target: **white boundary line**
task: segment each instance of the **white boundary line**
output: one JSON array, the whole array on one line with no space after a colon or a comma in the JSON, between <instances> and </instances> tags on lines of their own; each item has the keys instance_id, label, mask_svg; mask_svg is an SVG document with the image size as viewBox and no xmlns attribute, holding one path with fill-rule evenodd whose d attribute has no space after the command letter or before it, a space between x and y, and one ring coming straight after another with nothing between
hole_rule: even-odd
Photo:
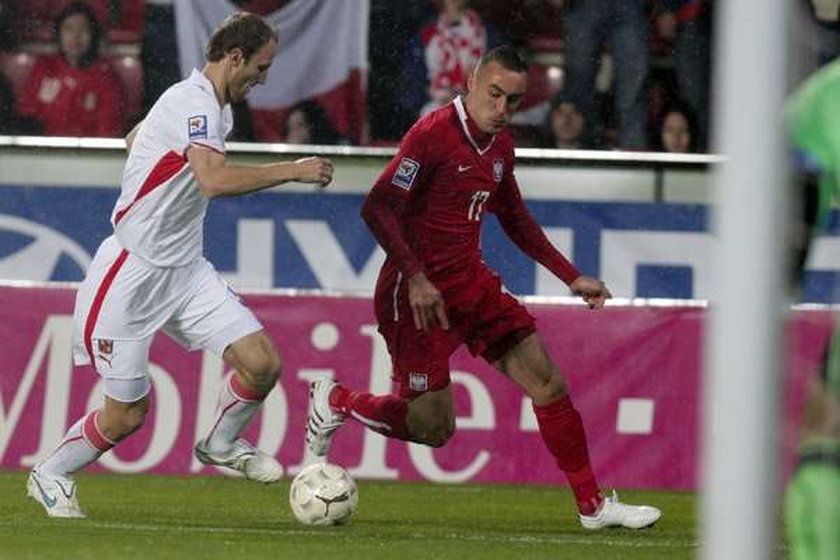
<instances>
[{"instance_id":1,"label":"white boundary line","mask_svg":"<svg viewBox=\"0 0 840 560\"><path fill-rule=\"evenodd\" d=\"M428 534L420 532L411 532L399 536L399 538L423 541L446 539L456 541L465 541L487 543L496 543L604 545L648 549L691 549L699 547L699 542L692 540L681 541L673 539L657 540L655 536L649 539L629 536L625 538L589 538L573 535L527 535L519 534L495 535L457 532ZM200 525L159 525L93 521L89 519L62 527L62 531L76 529L110 529L122 531L139 531L151 533L186 533L274 535L307 536L320 539L326 537L346 538L350 536L358 538L364 536L357 533L350 534L340 530L299 529L285 528L228 527ZM21 524L0 521L0 527L17 528Z\"/></svg>"}]
</instances>

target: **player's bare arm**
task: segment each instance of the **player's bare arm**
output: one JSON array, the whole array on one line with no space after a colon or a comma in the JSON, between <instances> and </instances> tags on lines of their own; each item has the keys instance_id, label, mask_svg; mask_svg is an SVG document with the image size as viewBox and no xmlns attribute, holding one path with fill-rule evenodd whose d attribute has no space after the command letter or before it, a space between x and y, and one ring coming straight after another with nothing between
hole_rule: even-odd
<instances>
[{"instance_id":1,"label":"player's bare arm","mask_svg":"<svg viewBox=\"0 0 840 560\"><path fill-rule=\"evenodd\" d=\"M606 300L612 298L612 294L606 286L604 282L598 279L586 276L578 276L569 286L570 290L576 295L581 296L588 305L590 309L599 309L604 306Z\"/></svg>"},{"instance_id":2,"label":"player's bare arm","mask_svg":"<svg viewBox=\"0 0 840 560\"><path fill-rule=\"evenodd\" d=\"M320 157L309 157L290 162L283 162L261 165L240 165L227 163L225 155L204 147L192 145L187 151L187 159L197 179L201 192L208 197L241 195L271 187L292 181L317 184L324 187L332 181L333 165L330 160Z\"/></svg>"}]
</instances>

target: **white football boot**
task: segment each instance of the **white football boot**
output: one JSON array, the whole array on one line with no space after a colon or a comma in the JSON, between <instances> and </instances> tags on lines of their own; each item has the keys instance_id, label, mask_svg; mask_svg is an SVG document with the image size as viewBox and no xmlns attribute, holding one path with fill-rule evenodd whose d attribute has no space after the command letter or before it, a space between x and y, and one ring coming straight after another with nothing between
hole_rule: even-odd
<instances>
[{"instance_id":1,"label":"white football boot","mask_svg":"<svg viewBox=\"0 0 840 560\"><path fill-rule=\"evenodd\" d=\"M76 482L70 478L47 475L38 471L37 466L30 473L27 483L27 495L42 505L49 516L63 518L84 518L87 516L82 512L77 499Z\"/></svg>"},{"instance_id":2,"label":"white football boot","mask_svg":"<svg viewBox=\"0 0 840 560\"><path fill-rule=\"evenodd\" d=\"M652 526L661 516L661 511L655 507L642 505L640 506L625 504L619 501L617 493L613 490L613 495L605 499L598 512L591 516L579 515L581 524L585 529L596 530L609 527L620 527L638 529Z\"/></svg>"},{"instance_id":3,"label":"white football boot","mask_svg":"<svg viewBox=\"0 0 840 560\"><path fill-rule=\"evenodd\" d=\"M316 458L325 460L330 449L335 432L344 424L345 416L333 410L329 403L329 395L338 384L326 377L313 382L310 387L310 396L305 439L310 450Z\"/></svg>"},{"instance_id":4,"label":"white football boot","mask_svg":"<svg viewBox=\"0 0 840 560\"><path fill-rule=\"evenodd\" d=\"M253 447L250 443L243 439L237 439L232 450L227 453L215 453L210 451L205 440L199 440L194 449L196 458L204 464L226 467L242 473L248 479L267 484L276 482L283 477L283 468L276 459Z\"/></svg>"}]
</instances>

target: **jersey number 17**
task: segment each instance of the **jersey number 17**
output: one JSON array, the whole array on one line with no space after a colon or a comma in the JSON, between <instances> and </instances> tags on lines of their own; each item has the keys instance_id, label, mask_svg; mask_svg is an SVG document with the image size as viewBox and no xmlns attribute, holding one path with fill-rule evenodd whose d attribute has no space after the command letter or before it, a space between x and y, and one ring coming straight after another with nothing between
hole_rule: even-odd
<instances>
[{"instance_id":1,"label":"jersey number 17","mask_svg":"<svg viewBox=\"0 0 840 560\"><path fill-rule=\"evenodd\" d=\"M489 191L476 191L472 196L471 202L468 211L468 220L473 221L479 221L480 219L484 204L489 199L490 193Z\"/></svg>"}]
</instances>

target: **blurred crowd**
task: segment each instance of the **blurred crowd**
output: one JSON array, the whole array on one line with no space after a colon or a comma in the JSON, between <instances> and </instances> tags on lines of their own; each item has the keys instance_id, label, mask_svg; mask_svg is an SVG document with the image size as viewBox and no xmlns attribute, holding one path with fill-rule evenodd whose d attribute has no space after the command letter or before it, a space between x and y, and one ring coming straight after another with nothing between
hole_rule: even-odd
<instances>
[{"instance_id":1,"label":"blurred crowd","mask_svg":"<svg viewBox=\"0 0 840 560\"><path fill-rule=\"evenodd\" d=\"M417 117L445 104L464 90L469 72L484 50L508 42L526 51L531 64L528 93L511 127L520 147L645 150L676 152L702 152L708 150L714 7L714 0L370 0L369 64L366 131L358 140L338 128L315 99L302 100L285 112L284 122L271 138L293 143L390 145L396 142ZM173 0L86 0L0 0L0 134L31 134L120 137L139 121L159 95L180 77ZM818 57L829 60L840 48L840 33L837 22L839 0L798 0L816 30ZM232 140L262 141L248 106L243 104L234 108L236 119ZM290 0L240 0L233 2L244 9L280 9Z\"/></svg>"}]
</instances>

